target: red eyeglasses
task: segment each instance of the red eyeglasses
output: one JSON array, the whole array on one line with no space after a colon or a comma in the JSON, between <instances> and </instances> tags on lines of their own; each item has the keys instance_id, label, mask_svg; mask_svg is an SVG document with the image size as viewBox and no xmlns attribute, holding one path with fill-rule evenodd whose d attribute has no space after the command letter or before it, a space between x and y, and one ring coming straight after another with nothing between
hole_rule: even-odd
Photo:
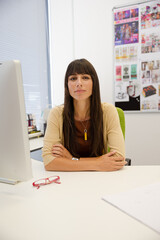
<instances>
[{"instance_id":1,"label":"red eyeglasses","mask_svg":"<svg viewBox=\"0 0 160 240\"><path fill-rule=\"evenodd\" d=\"M39 186L43 186L48 184L55 183L59 184L62 183L58 180L60 180L60 177L58 176L50 176L52 177L40 179L32 183L32 185L38 189L41 187Z\"/></svg>"}]
</instances>

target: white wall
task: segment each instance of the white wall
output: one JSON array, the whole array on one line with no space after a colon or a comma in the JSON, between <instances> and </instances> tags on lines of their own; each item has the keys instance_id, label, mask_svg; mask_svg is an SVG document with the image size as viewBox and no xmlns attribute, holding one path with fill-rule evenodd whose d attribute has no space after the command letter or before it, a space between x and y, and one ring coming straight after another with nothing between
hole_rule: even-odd
<instances>
[{"instance_id":1,"label":"white wall","mask_svg":"<svg viewBox=\"0 0 160 240\"><path fill-rule=\"evenodd\" d=\"M64 77L66 69L70 61L71 62L72 61L74 57L74 52L73 54L74 49L73 32L72 9L72 0L59 0L61 1L54 0L50 0L49 3L49 22L51 31L50 32L50 45L51 53L50 57L51 69L51 84L52 89L51 94L53 106L62 104L63 103L64 95Z\"/></svg>"},{"instance_id":2,"label":"white wall","mask_svg":"<svg viewBox=\"0 0 160 240\"><path fill-rule=\"evenodd\" d=\"M63 103L63 90L62 89L66 67L71 60L75 58L86 58L92 63L97 71L100 80L101 94L102 101L114 103L114 93L113 86L114 88L113 75L113 36L112 7L123 4L133 3L133 1L125 0L114 0L110 1L104 0L62 0L60 1L52 0L54 7L51 12L51 22L53 23L52 28L54 35L54 37L51 41L54 47L52 50L52 58L54 59L55 65L53 65L54 72L52 78L56 88L52 89L52 92L54 92L55 98L53 98L53 105ZM132 158L132 165L137 165L160 164L160 113L125 113L126 121L126 156Z\"/></svg>"}]
</instances>

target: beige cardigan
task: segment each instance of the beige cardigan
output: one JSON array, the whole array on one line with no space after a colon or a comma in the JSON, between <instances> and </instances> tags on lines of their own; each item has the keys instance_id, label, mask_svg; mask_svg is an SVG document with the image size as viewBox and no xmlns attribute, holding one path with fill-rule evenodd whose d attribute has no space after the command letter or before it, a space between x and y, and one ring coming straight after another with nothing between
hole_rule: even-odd
<instances>
[{"instance_id":1,"label":"beige cardigan","mask_svg":"<svg viewBox=\"0 0 160 240\"><path fill-rule=\"evenodd\" d=\"M104 144L105 146L104 153L107 153L107 148L109 147L111 151L115 150L117 155L121 155L121 156L125 157L125 145L123 136L122 131L120 126L119 117L116 109L112 104L106 103L102 103L103 117L104 139ZM62 128L63 124L63 120L62 115L64 106L62 105L54 108L50 111L47 123L47 127L44 139L44 145L42 150L42 154L44 163L45 166L55 158L52 154L52 147L55 143L59 143L63 144L63 132Z\"/></svg>"}]
</instances>

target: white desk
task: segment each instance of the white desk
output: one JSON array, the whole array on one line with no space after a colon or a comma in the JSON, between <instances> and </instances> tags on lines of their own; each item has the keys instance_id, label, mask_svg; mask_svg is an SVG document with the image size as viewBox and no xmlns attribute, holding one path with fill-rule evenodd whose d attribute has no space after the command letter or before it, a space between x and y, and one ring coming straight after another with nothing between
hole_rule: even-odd
<instances>
[{"instance_id":1,"label":"white desk","mask_svg":"<svg viewBox=\"0 0 160 240\"><path fill-rule=\"evenodd\" d=\"M160 181L160 166L130 166L126 167L122 170L115 172L46 172L41 162L33 160L33 170L34 178L29 181L12 186L0 183L0 239L5 240L100 240L160 240L160 235L149 228L100 199L106 194L122 192L137 187ZM32 187L32 181L52 175L59 175L61 179L62 184L51 184L37 189Z\"/></svg>"}]
</instances>

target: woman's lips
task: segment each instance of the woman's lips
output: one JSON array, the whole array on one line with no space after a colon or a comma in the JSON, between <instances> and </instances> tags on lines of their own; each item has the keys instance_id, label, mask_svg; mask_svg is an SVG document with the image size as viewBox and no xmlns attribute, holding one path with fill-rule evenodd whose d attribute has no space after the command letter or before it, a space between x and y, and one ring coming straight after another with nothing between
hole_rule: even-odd
<instances>
[{"instance_id":1,"label":"woman's lips","mask_svg":"<svg viewBox=\"0 0 160 240\"><path fill-rule=\"evenodd\" d=\"M86 91L87 90L77 90L74 92L78 93L82 93Z\"/></svg>"}]
</instances>

